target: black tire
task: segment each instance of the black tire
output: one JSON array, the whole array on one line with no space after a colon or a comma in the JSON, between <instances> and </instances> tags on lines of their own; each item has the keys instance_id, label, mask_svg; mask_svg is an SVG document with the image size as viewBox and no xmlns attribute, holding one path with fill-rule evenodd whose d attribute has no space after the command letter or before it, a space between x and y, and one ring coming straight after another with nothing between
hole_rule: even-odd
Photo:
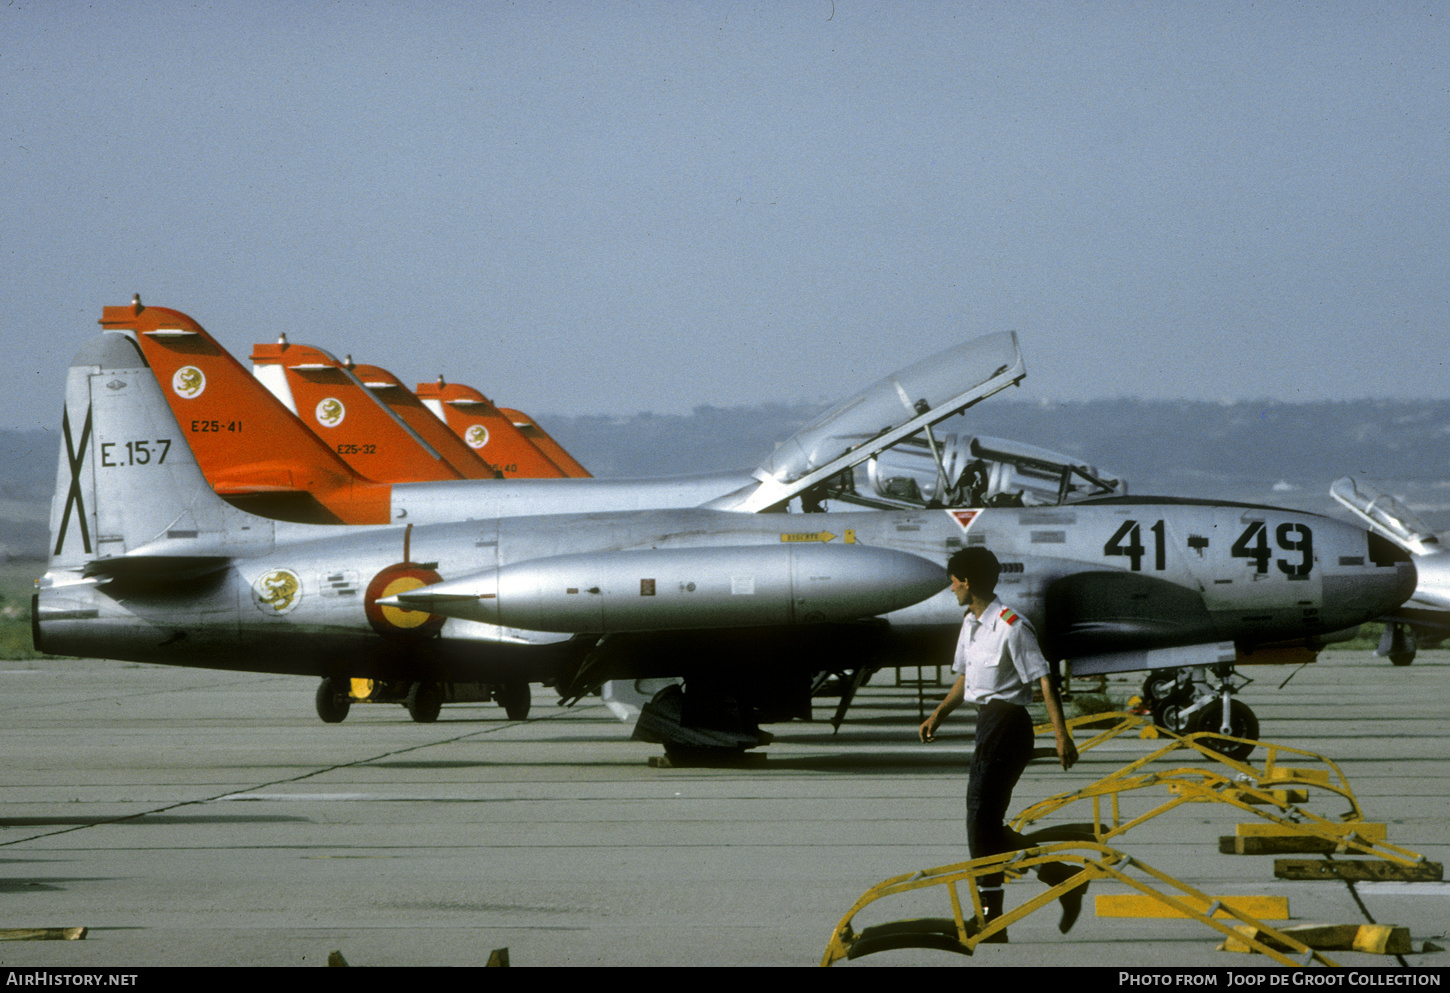
<instances>
[{"instance_id":1,"label":"black tire","mask_svg":"<svg viewBox=\"0 0 1450 993\"><path fill-rule=\"evenodd\" d=\"M1231 758L1242 761L1253 751L1260 732L1256 714L1245 704L1234 698L1230 704L1230 725L1232 737L1250 739L1249 743L1231 742L1220 739L1208 739L1204 741L1205 746ZM1208 732L1221 733L1222 706L1218 700L1197 711L1190 719L1188 733Z\"/></svg>"},{"instance_id":2,"label":"black tire","mask_svg":"<svg viewBox=\"0 0 1450 993\"><path fill-rule=\"evenodd\" d=\"M441 711L442 701L442 693L436 683L418 682L410 687L405 705L413 721L420 723L431 723L436 721Z\"/></svg>"},{"instance_id":3,"label":"black tire","mask_svg":"<svg viewBox=\"0 0 1450 993\"><path fill-rule=\"evenodd\" d=\"M1141 692L1142 698L1151 705L1153 702L1167 699L1172 693L1177 683L1177 670L1152 670L1145 679Z\"/></svg>"},{"instance_id":4,"label":"black tire","mask_svg":"<svg viewBox=\"0 0 1450 993\"><path fill-rule=\"evenodd\" d=\"M1154 724L1176 734L1184 734L1186 722L1179 715L1181 710L1192 702L1192 694L1187 687L1179 688L1176 670L1153 670L1145 680L1141 693L1143 699L1148 705Z\"/></svg>"},{"instance_id":5,"label":"black tire","mask_svg":"<svg viewBox=\"0 0 1450 993\"><path fill-rule=\"evenodd\" d=\"M1186 721L1181 716L1182 706L1176 701L1167 701L1153 707L1151 713L1155 725L1176 734L1182 735L1188 733L1187 725L1192 719Z\"/></svg>"},{"instance_id":6,"label":"black tire","mask_svg":"<svg viewBox=\"0 0 1450 993\"><path fill-rule=\"evenodd\" d=\"M1415 660L1418 644L1414 629L1406 624L1390 622L1386 625L1375 654L1389 658L1392 665L1401 667L1410 665Z\"/></svg>"},{"instance_id":7,"label":"black tire","mask_svg":"<svg viewBox=\"0 0 1450 993\"><path fill-rule=\"evenodd\" d=\"M350 688L349 681L327 677L321 680L315 698L315 705L318 716L325 723L340 723L346 718L350 710L351 701L349 697Z\"/></svg>"},{"instance_id":8,"label":"black tire","mask_svg":"<svg viewBox=\"0 0 1450 993\"><path fill-rule=\"evenodd\" d=\"M501 684L494 692L495 700L504 710L509 720L520 721L527 719L531 706L531 691L530 684L523 682Z\"/></svg>"}]
</instances>

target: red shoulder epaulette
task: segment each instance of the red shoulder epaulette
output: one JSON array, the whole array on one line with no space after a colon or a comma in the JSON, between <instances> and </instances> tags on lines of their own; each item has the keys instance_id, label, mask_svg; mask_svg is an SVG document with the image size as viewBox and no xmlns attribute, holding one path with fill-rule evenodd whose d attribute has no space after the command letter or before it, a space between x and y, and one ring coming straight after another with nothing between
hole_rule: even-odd
<instances>
[{"instance_id":1,"label":"red shoulder epaulette","mask_svg":"<svg viewBox=\"0 0 1450 993\"><path fill-rule=\"evenodd\" d=\"M1009 624L1014 624L1020 619L1019 615L1010 608L1004 608L998 616Z\"/></svg>"}]
</instances>

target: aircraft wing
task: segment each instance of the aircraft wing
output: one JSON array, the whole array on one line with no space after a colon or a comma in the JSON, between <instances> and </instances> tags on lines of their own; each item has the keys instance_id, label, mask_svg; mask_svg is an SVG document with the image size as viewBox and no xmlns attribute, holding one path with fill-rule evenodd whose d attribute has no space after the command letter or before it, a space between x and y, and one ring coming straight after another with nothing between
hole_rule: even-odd
<instances>
[{"instance_id":1,"label":"aircraft wing","mask_svg":"<svg viewBox=\"0 0 1450 993\"><path fill-rule=\"evenodd\" d=\"M1026 374L1015 332L1001 332L955 346L889 376L823 414L777 448L752 474L759 482L706 504L713 509L756 512L777 508L809 489L1021 380Z\"/></svg>"}]
</instances>

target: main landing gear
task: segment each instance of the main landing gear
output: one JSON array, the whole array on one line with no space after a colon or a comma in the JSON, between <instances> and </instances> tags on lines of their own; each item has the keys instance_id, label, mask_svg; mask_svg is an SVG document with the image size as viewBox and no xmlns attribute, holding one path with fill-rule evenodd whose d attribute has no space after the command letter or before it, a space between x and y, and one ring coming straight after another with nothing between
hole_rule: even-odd
<instances>
[{"instance_id":1,"label":"main landing gear","mask_svg":"<svg viewBox=\"0 0 1450 993\"><path fill-rule=\"evenodd\" d=\"M341 723L347 716L351 708L350 680L323 677L317 690L315 698L316 711L320 719L327 723Z\"/></svg>"},{"instance_id":2,"label":"main landing gear","mask_svg":"<svg viewBox=\"0 0 1450 993\"><path fill-rule=\"evenodd\" d=\"M438 719L443 703L496 701L511 721L521 721L527 718L531 705L531 687L527 682L492 684L357 680L341 677L323 677L316 693L315 704L318 717L326 723L339 723L346 719L353 703L397 703L405 707L414 722L431 723Z\"/></svg>"}]
</instances>

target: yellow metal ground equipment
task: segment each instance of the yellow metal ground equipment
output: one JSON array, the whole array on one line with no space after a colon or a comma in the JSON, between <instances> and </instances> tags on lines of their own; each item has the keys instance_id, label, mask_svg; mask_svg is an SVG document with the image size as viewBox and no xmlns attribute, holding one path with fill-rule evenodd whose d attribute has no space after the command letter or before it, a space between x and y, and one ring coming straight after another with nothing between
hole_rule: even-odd
<instances>
[{"instance_id":1,"label":"yellow metal ground equipment","mask_svg":"<svg viewBox=\"0 0 1450 993\"><path fill-rule=\"evenodd\" d=\"M1085 788L1058 794L1025 808L1009 826L1018 832L1074 803L1091 802L1091 822L1052 826L1031 833L1031 841L1089 840L1108 844L1135 827L1189 802L1225 803L1265 823L1242 824L1241 839L1224 839L1231 843L1256 837L1296 838L1301 846L1290 850L1376 856L1405 878L1438 878L1439 866L1420 855L1385 841L1384 824L1366 822L1353 790L1336 763L1318 753L1266 742L1252 742L1266 753L1262 767L1222 754L1222 741L1243 741L1207 731L1179 737L1160 728L1158 734L1167 738L1164 744ZM1151 727L1149 720L1133 714L1119 713L1074 719L1069 727L1112 720L1112 725L1078 747L1080 754L1117 736ZM1305 807L1310 789L1340 797L1349 807L1336 818L1326 817ZM1130 816L1123 811L1122 797L1161 786L1168 798L1148 809ZM1160 769L1167 761L1195 758L1205 765ZM1281 764L1284 757L1292 757L1295 766ZM1322 768L1302 768L1306 760ZM1378 879L1396 873L1385 869ZM1245 853L1253 846L1229 852Z\"/></svg>"},{"instance_id":2,"label":"yellow metal ground equipment","mask_svg":"<svg viewBox=\"0 0 1450 993\"><path fill-rule=\"evenodd\" d=\"M1077 747L1080 754L1130 731L1143 738L1167 738L1162 745L1089 786L1056 795L1026 808L1009 826L1018 832L1078 801L1091 802L1091 822L1050 825L1023 836L1023 850L893 877L868 890L841 920L831 937L821 965L895 948L934 948L970 955L976 946L1087 881L1112 879L1124 884L1161 909L1161 916L1189 917L1224 934L1233 948L1259 952L1287 965L1334 964L1290 932L1278 931L1249 916L1243 906L1216 900L1108 845L1128 831L1187 802L1224 803L1259 819L1239 836L1293 838L1311 850L1328 853L1378 856L1374 860L1328 861L1331 870L1294 865L1295 878L1370 878L1441 879L1442 866L1385 840L1384 825L1368 823L1339 765L1325 757L1302 749L1205 732L1181 736L1154 727L1148 718L1126 713L1090 715L1069 721L1069 729L1104 728ZM1082 871L986 924L979 887L980 877L1000 871L1015 879L1027 869L1053 862L1081 865ZM856 929L855 918L871 903L936 886L946 888L952 916L903 919ZM1332 819L1306 808L1311 790L1343 799L1348 809ZM1157 804L1145 794L1147 810L1125 815L1122 798L1161 786L1168 797ZM1226 752L1246 753L1230 744L1264 749L1263 766L1250 765ZM1192 756L1206 765L1154 770L1151 766ZM1151 878L1158 886L1130 877L1129 869ZM1236 918L1242 925L1236 929L1214 917ZM969 904L963 904L960 886L965 886Z\"/></svg>"},{"instance_id":3,"label":"yellow metal ground equipment","mask_svg":"<svg viewBox=\"0 0 1450 993\"><path fill-rule=\"evenodd\" d=\"M885 950L904 948L930 948L971 955L978 945L1089 880L1115 880L1161 903L1176 915L1191 918L1287 966L1338 965L1300 941L1206 895L1120 851L1098 842L1049 844L968 862L928 869L888 879L867 891L851 908L832 933L821 964L825 966ZM1066 863L1083 867L1080 872L986 924L979 886L981 876L1004 871L1011 877L1045 863ZM937 886L945 887L952 916L897 920L856 930L854 918L874 902ZM966 886L968 904L963 903L960 887ZM1130 872L1148 877L1146 882ZM1239 931L1228 921L1238 921Z\"/></svg>"}]
</instances>

